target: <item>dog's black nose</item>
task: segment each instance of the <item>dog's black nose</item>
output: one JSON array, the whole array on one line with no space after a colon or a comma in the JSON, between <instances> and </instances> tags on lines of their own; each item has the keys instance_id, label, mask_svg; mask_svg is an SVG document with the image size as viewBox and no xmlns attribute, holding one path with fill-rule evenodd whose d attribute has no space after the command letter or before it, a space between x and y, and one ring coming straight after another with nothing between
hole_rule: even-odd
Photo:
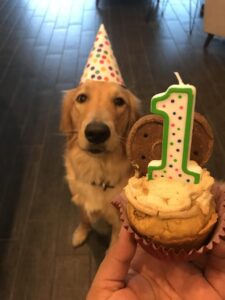
<instances>
[{"instance_id":1,"label":"dog's black nose","mask_svg":"<svg viewBox=\"0 0 225 300\"><path fill-rule=\"evenodd\" d=\"M88 124L85 129L85 135L88 141L94 144L99 144L105 142L110 136L110 131L109 127L105 124L101 122L92 122Z\"/></svg>"}]
</instances>

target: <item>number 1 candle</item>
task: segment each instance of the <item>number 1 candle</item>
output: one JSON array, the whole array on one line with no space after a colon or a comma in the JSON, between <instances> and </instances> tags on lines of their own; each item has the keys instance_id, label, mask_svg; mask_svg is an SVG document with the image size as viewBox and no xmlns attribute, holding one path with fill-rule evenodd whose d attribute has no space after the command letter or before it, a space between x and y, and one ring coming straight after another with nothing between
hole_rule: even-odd
<instances>
[{"instance_id":1,"label":"number 1 candle","mask_svg":"<svg viewBox=\"0 0 225 300\"><path fill-rule=\"evenodd\" d=\"M186 183L199 183L202 169L195 163L190 163L190 150L192 138L192 133L194 113L196 90L194 86L183 83L178 73L175 73L180 84L170 86L165 93L158 94L153 97L151 101L151 112L163 116L163 129L162 152L162 156L161 160L154 160L149 163L148 170L148 178L149 180L161 177L179 180Z\"/></svg>"}]
</instances>

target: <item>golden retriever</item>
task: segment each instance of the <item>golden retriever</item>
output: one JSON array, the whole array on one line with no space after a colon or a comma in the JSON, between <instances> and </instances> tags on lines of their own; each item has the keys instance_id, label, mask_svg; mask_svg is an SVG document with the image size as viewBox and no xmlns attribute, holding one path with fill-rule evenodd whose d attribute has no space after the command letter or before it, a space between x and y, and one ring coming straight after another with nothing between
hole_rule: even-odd
<instances>
[{"instance_id":1,"label":"golden retriever","mask_svg":"<svg viewBox=\"0 0 225 300\"><path fill-rule=\"evenodd\" d=\"M74 89L67 91L63 99L61 121L60 127L62 132L67 135L67 141L64 156L66 172L66 177L72 196L72 201L81 208L81 220L79 225L74 232L72 240L73 245L77 246L85 241L92 226L97 222L99 218L103 218L106 222L112 226L111 240L110 245L114 243L117 238L120 227L120 223L118 213L111 203L111 201L116 195L120 193L131 175L131 167L126 155L125 146L126 138L130 128L137 119L139 115L139 100L126 88L115 83L109 82L87 81Z\"/></svg>"}]
</instances>

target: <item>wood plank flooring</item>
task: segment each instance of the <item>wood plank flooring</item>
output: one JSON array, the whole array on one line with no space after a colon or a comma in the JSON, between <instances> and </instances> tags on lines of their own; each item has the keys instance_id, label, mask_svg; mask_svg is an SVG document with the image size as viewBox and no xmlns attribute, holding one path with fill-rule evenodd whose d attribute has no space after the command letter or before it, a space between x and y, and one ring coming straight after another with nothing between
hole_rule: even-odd
<instances>
[{"instance_id":1,"label":"wood plank flooring","mask_svg":"<svg viewBox=\"0 0 225 300\"><path fill-rule=\"evenodd\" d=\"M184 81L194 84L197 88L197 110L205 115L211 123L215 133L215 147L213 155L208 165L209 170L217 179L225 179L225 39L215 37L206 51L202 50L206 35L203 30L203 20L197 17L193 33L190 37L188 31L188 0L170 0L163 17L160 12L161 2L157 8L157 1L137 0L100 0L98 9L93 0L2 0L0 6L0 179L0 300L83 300L98 266L104 256L109 240L93 232L90 236L87 243L74 250L71 245L72 232L79 220L79 213L70 201L70 195L64 180L64 172L62 158L64 139L58 129L62 91L74 87L78 82L100 23L104 22L109 35L124 78L128 87L142 99L144 113L149 113L149 101L155 93L165 91L168 86L175 82L174 71L179 71Z\"/></svg>"}]
</instances>

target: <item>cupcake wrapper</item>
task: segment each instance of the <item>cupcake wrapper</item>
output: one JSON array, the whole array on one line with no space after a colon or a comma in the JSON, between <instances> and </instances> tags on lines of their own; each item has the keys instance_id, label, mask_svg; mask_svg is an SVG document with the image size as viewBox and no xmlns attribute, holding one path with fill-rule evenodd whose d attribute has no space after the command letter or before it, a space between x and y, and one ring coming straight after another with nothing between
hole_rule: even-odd
<instances>
[{"instance_id":1,"label":"cupcake wrapper","mask_svg":"<svg viewBox=\"0 0 225 300\"><path fill-rule=\"evenodd\" d=\"M175 260L180 260L184 261L192 260L197 258L208 251L213 249L217 245L219 244L222 238L225 238L225 183L216 183L213 188L213 192L215 199L216 205L216 209L218 216L218 220L212 233L211 232L210 238L207 243L203 245L198 249L191 249L191 250L167 248L163 246L156 244L153 240L145 238L136 233L130 225L127 217L126 210L126 205L127 199L121 195L112 202L118 208L120 215L120 219L123 225L134 238L141 246L144 250L159 259L168 260L168 261Z\"/></svg>"}]
</instances>

